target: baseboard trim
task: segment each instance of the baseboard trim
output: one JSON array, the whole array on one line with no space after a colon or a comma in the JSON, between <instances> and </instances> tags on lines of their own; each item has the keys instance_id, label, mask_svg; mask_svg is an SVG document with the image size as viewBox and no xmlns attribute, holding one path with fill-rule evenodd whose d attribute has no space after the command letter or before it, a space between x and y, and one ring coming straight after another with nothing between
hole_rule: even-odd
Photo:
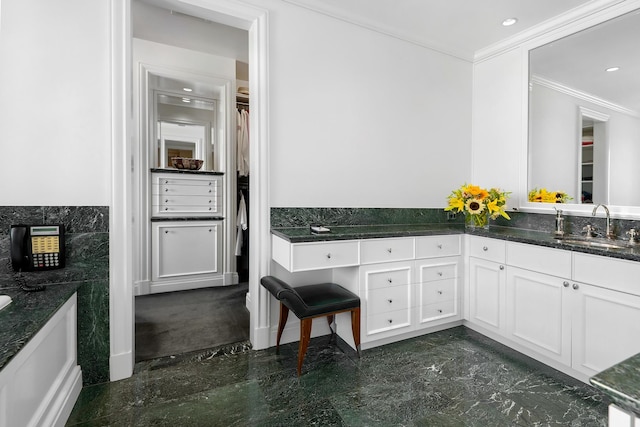
<instances>
[{"instance_id":1,"label":"baseboard trim","mask_svg":"<svg viewBox=\"0 0 640 427\"><path fill-rule=\"evenodd\" d=\"M68 420L75 404L80 394L82 387L82 372L79 366L75 366L62 387L58 391L60 403L56 403L53 407L59 407L53 418L53 422L45 422L45 425L51 425L57 427L63 427Z\"/></svg>"},{"instance_id":2,"label":"baseboard trim","mask_svg":"<svg viewBox=\"0 0 640 427\"><path fill-rule=\"evenodd\" d=\"M127 378L131 377L133 373L133 354L131 350L127 352L115 355L111 355L110 360L110 381L116 381Z\"/></svg>"}]
</instances>

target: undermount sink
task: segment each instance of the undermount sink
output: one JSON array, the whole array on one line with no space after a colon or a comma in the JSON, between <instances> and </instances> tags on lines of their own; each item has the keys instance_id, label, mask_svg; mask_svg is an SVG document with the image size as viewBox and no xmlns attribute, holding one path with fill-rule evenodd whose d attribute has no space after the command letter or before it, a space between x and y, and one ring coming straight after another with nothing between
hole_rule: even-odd
<instances>
[{"instance_id":1,"label":"undermount sink","mask_svg":"<svg viewBox=\"0 0 640 427\"><path fill-rule=\"evenodd\" d=\"M588 238L576 236L557 237L558 242L573 245L604 249L613 250L625 250L630 249L634 247L627 242L621 241L610 240L599 238Z\"/></svg>"}]
</instances>

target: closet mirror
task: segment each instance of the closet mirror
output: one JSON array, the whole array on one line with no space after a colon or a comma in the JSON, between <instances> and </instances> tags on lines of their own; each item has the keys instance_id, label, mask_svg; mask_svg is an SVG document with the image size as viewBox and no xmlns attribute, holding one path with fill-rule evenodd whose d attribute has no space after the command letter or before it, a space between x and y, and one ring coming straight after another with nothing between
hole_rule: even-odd
<instances>
[{"instance_id":1,"label":"closet mirror","mask_svg":"<svg viewBox=\"0 0 640 427\"><path fill-rule=\"evenodd\" d=\"M219 103L223 97L224 87L209 83L165 76L150 73L148 82L150 107L149 130L152 157L151 162L152 167L161 168L173 168L171 157L185 157L203 160L203 165L200 170L207 171L220 171L221 167L220 159L221 153L219 140L222 129L218 129L217 123L221 122Z\"/></svg>"},{"instance_id":2,"label":"closet mirror","mask_svg":"<svg viewBox=\"0 0 640 427\"><path fill-rule=\"evenodd\" d=\"M634 186L640 179L640 169L636 166L640 155L640 42L640 12L636 10L579 32L531 50L529 54L529 107L527 192L537 188L566 192L572 199L568 203L575 206L596 203L601 203L621 207L640 208L640 194Z\"/></svg>"}]
</instances>

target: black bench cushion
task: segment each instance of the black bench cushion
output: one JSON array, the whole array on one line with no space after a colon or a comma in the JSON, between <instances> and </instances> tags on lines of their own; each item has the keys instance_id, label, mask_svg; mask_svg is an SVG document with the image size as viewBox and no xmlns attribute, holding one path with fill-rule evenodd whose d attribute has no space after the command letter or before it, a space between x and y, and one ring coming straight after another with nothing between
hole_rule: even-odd
<instances>
[{"instance_id":1,"label":"black bench cushion","mask_svg":"<svg viewBox=\"0 0 640 427\"><path fill-rule=\"evenodd\" d=\"M303 318L312 317L339 311L348 310L360 306L360 300L358 296L339 285L334 283L326 283L302 286L294 288L276 277L270 276L266 276L261 279L262 285L288 308L299 318Z\"/></svg>"}]
</instances>

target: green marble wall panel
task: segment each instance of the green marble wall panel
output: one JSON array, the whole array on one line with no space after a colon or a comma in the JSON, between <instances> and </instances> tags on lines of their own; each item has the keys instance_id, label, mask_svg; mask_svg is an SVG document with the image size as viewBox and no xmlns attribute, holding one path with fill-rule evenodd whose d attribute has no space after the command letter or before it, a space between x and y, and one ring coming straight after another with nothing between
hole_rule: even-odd
<instances>
[{"instance_id":1,"label":"green marble wall panel","mask_svg":"<svg viewBox=\"0 0 640 427\"><path fill-rule=\"evenodd\" d=\"M66 265L64 269L39 272L24 273L22 278L26 284L44 284L48 286L65 283L81 283L78 292L78 359L82 369L84 386L109 380L109 226L108 206L0 206L0 291L4 288L16 288L15 275L10 266L9 235L10 224L31 224L60 223L65 225Z\"/></svg>"}]
</instances>

